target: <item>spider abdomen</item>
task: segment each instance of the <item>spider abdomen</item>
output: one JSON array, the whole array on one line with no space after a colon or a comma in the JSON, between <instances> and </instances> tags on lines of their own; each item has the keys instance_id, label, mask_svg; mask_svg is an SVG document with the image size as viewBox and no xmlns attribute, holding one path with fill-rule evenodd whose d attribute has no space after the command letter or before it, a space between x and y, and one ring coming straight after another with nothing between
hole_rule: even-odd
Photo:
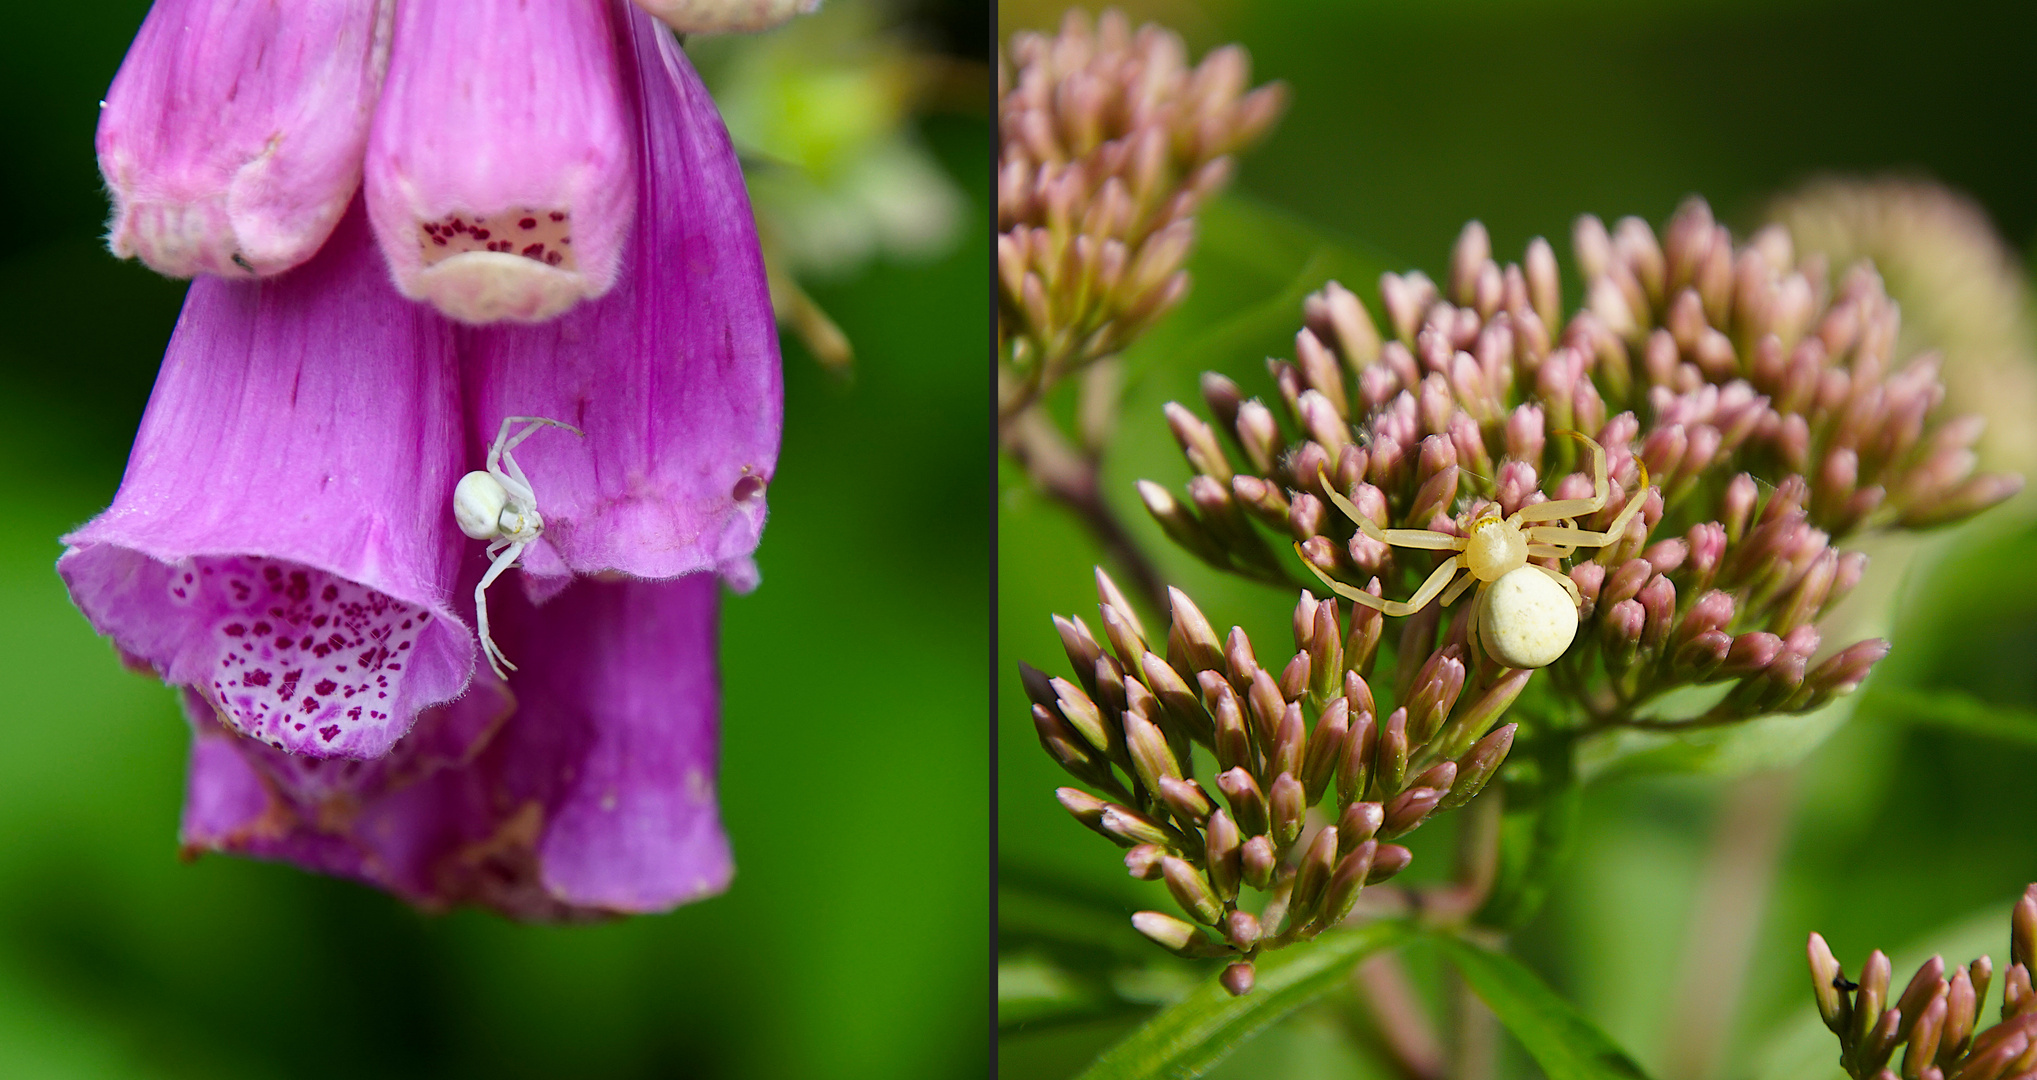
<instances>
[{"instance_id":1,"label":"spider abdomen","mask_svg":"<svg viewBox=\"0 0 2037 1080\"><path fill-rule=\"evenodd\" d=\"M1565 589L1554 578L1533 566L1521 565L1481 589L1479 601L1483 606L1479 621L1480 638L1487 652L1502 663L1514 668L1540 668L1562 656L1574 638L1578 624L1577 608Z\"/></svg>"}]
</instances>

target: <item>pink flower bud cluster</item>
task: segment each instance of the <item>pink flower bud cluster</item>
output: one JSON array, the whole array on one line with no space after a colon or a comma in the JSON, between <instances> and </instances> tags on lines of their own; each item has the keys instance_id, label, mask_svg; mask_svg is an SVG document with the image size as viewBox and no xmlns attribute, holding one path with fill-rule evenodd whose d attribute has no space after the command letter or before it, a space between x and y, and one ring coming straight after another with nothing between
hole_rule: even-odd
<instances>
[{"instance_id":1,"label":"pink flower bud cluster","mask_svg":"<svg viewBox=\"0 0 2037 1080\"><path fill-rule=\"evenodd\" d=\"M1349 915L1364 885L1389 879L1410 864L1412 853L1397 842L1433 814L1469 803L1495 775L1511 747L1515 728L1493 725L1523 688L1528 672L1469 666L1461 639L1432 651L1402 646L1389 697L1368 683L1385 625L1378 610L1301 595L1293 614L1295 651L1285 661L1262 667L1244 630L1233 627L1223 639L1184 592L1170 589L1171 621L1164 644L1150 637L1116 585L1098 570L1102 641L1080 617L1055 618L1075 678L1054 678L1024 665L1021 672L1042 746L1086 788L1059 788L1058 799L1080 822L1126 848L1125 866L1134 877L1163 883L1187 919L1157 911L1140 911L1132 921L1143 934L1181 956L1234 959L1233 994L1250 990L1250 963L1261 951L1312 938ZM1213 778L1196 778L1196 746L1215 761ZM1254 891L1270 894L1262 903L1240 903Z\"/></svg>"},{"instance_id":2,"label":"pink flower bud cluster","mask_svg":"<svg viewBox=\"0 0 2037 1080\"><path fill-rule=\"evenodd\" d=\"M1189 278L1181 268L1193 238L1192 214L1230 179L1232 154L1262 137L1281 111L1286 93L1278 84L1249 90L1249 60L1237 45L1221 48L1190 68L1181 38L1155 24L1133 29L1122 12L1108 11L1094 24L1080 11L1070 11L1059 34L1016 33L999 65L998 279L1001 348L1009 363L1006 412L1014 412L1070 370L1117 352L1186 294Z\"/></svg>"},{"instance_id":3,"label":"pink flower bud cluster","mask_svg":"<svg viewBox=\"0 0 2037 1080\"><path fill-rule=\"evenodd\" d=\"M1841 1040L1841 1066L1856 1080L2020 1080L2037 1076L2037 993L2033 993L2031 968L2037 945L2037 885L2030 885L2011 911L2011 966L2005 971L2000 1023L1981 1029L1979 1012L1992 980L1993 964L1985 955L1946 977L1946 965L1938 955L1924 963L1897 999L1889 999L1891 964L1885 953L1875 950L1864 963L1858 983L1849 980L1822 935L1811 933L1807 947L1814 994L1823 1022ZM1898 1048L1904 1051L1899 1066L1893 1057Z\"/></svg>"},{"instance_id":4,"label":"pink flower bud cluster","mask_svg":"<svg viewBox=\"0 0 2037 1080\"><path fill-rule=\"evenodd\" d=\"M1898 350L1942 349L1948 406L1955 412L1987 416L1988 425L1975 449L1985 467L2025 472L2037 470L2037 426L2028 422L2037 405L2037 333L2020 253L2003 242L1990 223L1986 211L1966 197L1935 183L1909 178L1851 179L1823 178L1783 196L1769 207L1768 217L1788 228L1800 249L1824 253L1835 267L1871 259L1904 312Z\"/></svg>"},{"instance_id":5,"label":"pink flower bud cluster","mask_svg":"<svg viewBox=\"0 0 2037 1080\"><path fill-rule=\"evenodd\" d=\"M1875 640L1826 653L1816 621L1860 580L1866 556L1832 546L1855 532L1958 521L2015 493L2020 477L1975 473L1976 420L1943 417L1935 358L1895 359L1899 316L1870 267L1856 266L1833 285L1818 258L1795 261L1787 233L1772 227L1739 246L1695 198L1678 211L1661 238L1633 217L1609 231L1594 217L1580 219L1574 241L1587 291L1585 307L1563 322L1558 263L1545 240L1531 241L1521 264L1497 264L1482 225L1466 226L1441 286L1419 272L1382 276L1378 322L1354 293L1333 282L1307 299L1293 359L1268 361L1276 393L1270 405L1213 372L1202 383L1214 425L1173 404L1167 418L1195 473L1183 504L1156 484L1141 484L1146 503L1173 538L1214 566L1265 580L1301 580L1267 530L1327 574L1399 600L1435 567L1435 554L1370 541L1327 500L1326 480L1378 525L1463 534L1479 512L1592 494L1589 456L1561 431L1585 433L1606 450L1610 499L1576 526L1603 531L1633 497L1647 500L1622 539L1567 560L1582 599L1577 640L1555 667L1560 684L1581 690L1593 726L1632 723L1646 701L1680 684L1735 682L1700 724L1813 708L1857 685L1887 646Z\"/></svg>"}]
</instances>

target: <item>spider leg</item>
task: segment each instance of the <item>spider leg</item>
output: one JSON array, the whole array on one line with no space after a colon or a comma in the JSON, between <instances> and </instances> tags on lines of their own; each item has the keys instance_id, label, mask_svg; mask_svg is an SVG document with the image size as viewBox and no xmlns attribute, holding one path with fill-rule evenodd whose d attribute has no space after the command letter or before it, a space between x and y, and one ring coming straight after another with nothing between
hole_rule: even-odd
<instances>
[{"instance_id":1,"label":"spider leg","mask_svg":"<svg viewBox=\"0 0 2037 1080\"><path fill-rule=\"evenodd\" d=\"M1468 574L1454 581L1444 593L1441 600L1442 606L1447 607L1456 602L1466 588L1478 581L1475 575Z\"/></svg>"},{"instance_id":2,"label":"spider leg","mask_svg":"<svg viewBox=\"0 0 2037 1080\"><path fill-rule=\"evenodd\" d=\"M1565 558L1574 553L1575 548L1567 546L1559 546L1547 543L1531 543L1527 546L1527 555L1531 558Z\"/></svg>"},{"instance_id":3,"label":"spider leg","mask_svg":"<svg viewBox=\"0 0 2037 1080\"><path fill-rule=\"evenodd\" d=\"M476 613L478 637L483 652L498 677L507 679L505 668L512 671L517 669L495 644L490 635L485 593L489 586L516 561L524 547L524 543L516 542L510 544L497 556L477 586L475 592Z\"/></svg>"},{"instance_id":4,"label":"spider leg","mask_svg":"<svg viewBox=\"0 0 2037 1080\"><path fill-rule=\"evenodd\" d=\"M1581 607L1582 603L1582 597L1576 584L1569 575L1557 570L1537 564L1529 564L1553 578L1564 587L1574 604Z\"/></svg>"},{"instance_id":5,"label":"spider leg","mask_svg":"<svg viewBox=\"0 0 2037 1080\"><path fill-rule=\"evenodd\" d=\"M488 470L515 497L521 500L525 507L535 509L535 495L527 477L514 460L511 451L544 426L557 427L571 432L577 436L584 437L584 432L572 425L542 417L514 416L504 418L488 457ZM512 437L511 429L518 422L527 425Z\"/></svg>"},{"instance_id":6,"label":"spider leg","mask_svg":"<svg viewBox=\"0 0 2037 1080\"><path fill-rule=\"evenodd\" d=\"M1326 586L1338 594L1354 602L1380 611L1387 616L1400 617L1414 613L1427 605L1463 564L1463 555L1458 555L1442 563L1411 599L1405 602L1386 600L1332 578L1304 556L1301 561ZM1295 546L1297 555L1302 555L1298 542Z\"/></svg>"},{"instance_id":7,"label":"spider leg","mask_svg":"<svg viewBox=\"0 0 2037 1080\"><path fill-rule=\"evenodd\" d=\"M1415 549L1460 551L1464 550L1465 538L1431 530L1399 529L1382 529L1339 492L1327 476L1319 471L1319 482L1333 504L1357 525L1362 533L1369 538L1388 545Z\"/></svg>"},{"instance_id":8,"label":"spider leg","mask_svg":"<svg viewBox=\"0 0 2037 1080\"><path fill-rule=\"evenodd\" d=\"M1530 541L1589 547L1602 547L1618 542L1624 535L1629 525L1645 503L1649 486L1646 466L1637 457L1636 462L1640 474L1638 488L1627 500L1621 512L1603 533L1572 528L1549 526L1532 527L1525 530Z\"/></svg>"},{"instance_id":9,"label":"spider leg","mask_svg":"<svg viewBox=\"0 0 2037 1080\"><path fill-rule=\"evenodd\" d=\"M1486 595L1485 582L1480 587L1474 595L1467 617L1466 638L1467 647L1471 652L1473 664L1486 655L1482 639L1482 628L1484 599Z\"/></svg>"},{"instance_id":10,"label":"spider leg","mask_svg":"<svg viewBox=\"0 0 2037 1080\"><path fill-rule=\"evenodd\" d=\"M1465 564L1465 556L1458 555L1440 564L1416 593L1405 604L1407 614L1422 610L1448 585L1451 579Z\"/></svg>"},{"instance_id":11,"label":"spider leg","mask_svg":"<svg viewBox=\"0 0 2037 1080\"><path fill-rule=\"evenodd\" d=\"M1523 523L1545 522L1591 514L1603 509L1609 497L1609 489L1604 449L1596 441L1575 430L1559 430L1557 434L1567 435L1584 444L1592 457L1593 496L1581 499L1555 500L1523 507L1512 516L1509 523L1517 526Z\"/></svg>"}]
</instances>

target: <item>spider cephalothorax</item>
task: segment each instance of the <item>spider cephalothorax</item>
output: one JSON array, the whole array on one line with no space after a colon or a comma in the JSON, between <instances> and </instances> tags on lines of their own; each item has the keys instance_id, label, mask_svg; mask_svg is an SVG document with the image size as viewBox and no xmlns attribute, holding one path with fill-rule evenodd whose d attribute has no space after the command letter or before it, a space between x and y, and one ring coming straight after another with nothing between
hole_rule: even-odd
<instances>
[{"instance_id":1,"label":"spider cephalothorax","mask_svg":"<svg viewBox=\"0 0 2037 1080\"><path fill-rule=\"evenodd\" d=\"M1591 454L1593 493L1590 497L1549 501L1528 505L1503 518L1495 507L1479 514L1463 536L1428 529L1381 529L1324 477L1323 490L1369 539L1393 546L1453 552L1407 601L1389 601L1333 579L1307 558L1302 561L1337 594L1395 617L1419 611L1438 596L1446 607L1477 582L1471 629L1490 656L1512 668L1544 667L1562 655L1575 636L1581 595L1566 574L1529 559L1566 557L1580 547L1602 547L1619 541L1642 506L1648 486L1646 466L1636 458L1641 478L1636 492L1604 533L1578 529L1573 519L1603 510L1610 496L1604 448L1579 432L1562 432L1583 442Z\"/></svg>"}]
</instances>

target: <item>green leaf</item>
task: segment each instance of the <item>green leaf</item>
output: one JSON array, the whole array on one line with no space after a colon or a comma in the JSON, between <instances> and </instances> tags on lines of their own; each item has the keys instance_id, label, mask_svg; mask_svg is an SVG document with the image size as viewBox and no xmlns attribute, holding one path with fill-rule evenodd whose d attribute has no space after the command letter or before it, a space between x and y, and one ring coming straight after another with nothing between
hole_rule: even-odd
<instances>
[{"instance_id":1,"label":"green leaf","mask_svg":"<svg viewBox=\"0 0 2037 1080\"><path fill-rule=\"evenodd\" d=\"M1335 278L1366 298L1389 259L1329 233L1305 219L1239 192L1230 192L1205 205L1197 216L1197 243L1188 265L1193 280L1189 298L1125 353L1134 376L1156 368L1199 374L1204 369L1220 370L1234 377L1252 377L1267 355L1291 355L1294 335L1302 323L1302 299Z\"/></svg>"},{"instance_id":2,"label":"green leaf","mask_svg":"<svg viewBox=\"0 0 2037 1080\"><path fill-rule=\"evenodd\" d=\"M2026 706L1989 702L1962 691L1943 687L1925 689L1891 686L1872 688L1861 705L1862 710L1878 716L1948 729L2024 745L2037 745L2037 711Z\"/></svg>"},{"instance_id":3,"label":"green leaf","mask_svg":"<svg viewBox=\"0 0 2037 1080\"><path fill-rule=\"evenodd\" d=\"M1267 955L1256 962L1256 989L1242 998L1232 998L1213 977L1200 984L1186 999L1158 1014L1102 1055L1079 1080L1144 1080L1151 1077L1179 1080L1203 1075L1233 1049L1296 1010L1340 986L1350 970L1364 958L1402 944L1416 933L1409 924L1394 919L1327 933L1309 943L1295 945Z\"/></svg>"},{"instance_id":4,"label":"green leaf","mask_svg":"<svg viewBox=\"0 0 2037 1080\"><path fill-rule=\"evenodd\" d=\"M1432 939L1467 982L1534 1059L1550 1080L1645 1080L1647 1074L1603 1032L1517 960L1451 935L1433 934Z\"/></svg>"},{"instance_id":5,"label":"green leaf","mask_svg":"<svg viewBox=\"0 0 2037 1080\"><path fill-rule=\"evenodd\" d=\"M1584 793L1575 772L1573 739L1564 731L1538 733L1516 746L1505 774L1500 864L1493 888L1475 920L1481 925L1511 930L1525 924L1539 912L1554 881L1569 864L1569 855L1581 816Z\"/></svg>"}]
</instances>

